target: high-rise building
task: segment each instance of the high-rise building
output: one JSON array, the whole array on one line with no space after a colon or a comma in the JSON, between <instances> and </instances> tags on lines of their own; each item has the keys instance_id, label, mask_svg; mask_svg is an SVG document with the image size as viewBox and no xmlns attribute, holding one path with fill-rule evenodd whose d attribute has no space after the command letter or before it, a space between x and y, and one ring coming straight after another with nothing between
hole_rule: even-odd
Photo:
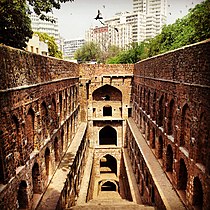
<instances>
[{"instance_id":1,"label":"high-rise building","mask_svg":"<svg viewBox=\"0 0 210 210\"><path fill-rule=\"evenodd\" d=\"M36 32L46 33L51 36L52 36L57 40L59 39L60 35L59 36L58 23L58 19L52 15L48 17L54 19L54 22L43 20L40 19L38 15L34 14L31 14L30 16L31 22L31 26L33 31Z\"/></svg>"},{"instance_id":2,"label":"high-rise building","mask_svg":"<svg viewBox=\"0 0 210 210\"><path fill-rule=\"evenodd\" d=\"M161 32L162 27L166 24L167 14L167 0L133 0L133 12L136 13L140 12L147 15L147 23L148 21L146 28L146 38L150 38L157 34Z\"/></svg>"},{"instance_id":3,"label":"high-rise building","mask_svg":"<svg viewBox=\"0 0 210 210\"><path fill-rule=\"evenodd\" d=\"M84 39L76 39L74 40L65 40L64 43L63 47L63 51L64 55L63 53L65 59L73 59L74 57L74 55L75 51L83 45L85 41Z\"/></svg>"}]
</instances>

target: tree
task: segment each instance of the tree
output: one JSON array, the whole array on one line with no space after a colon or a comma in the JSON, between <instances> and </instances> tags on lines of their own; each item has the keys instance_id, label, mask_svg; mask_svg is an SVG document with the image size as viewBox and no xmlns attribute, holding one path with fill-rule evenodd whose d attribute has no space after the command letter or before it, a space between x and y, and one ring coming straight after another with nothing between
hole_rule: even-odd
<instances>
[{"instance_id":1,"label":"tree","mask_svg":"<svg viewBox=\"0 0 210 210\"><path fill-rule=\"evenodd\" d=\"M60 9L61 3L71 2L75 0L48 0L44 1L40 0L1 0L0 3L0 43L14 47L22 49L26 47L28 41L32 36L33 33L31 27L31 22L29 16L33 9L36 14L40 16L40 20L41 19L49 20L49 18L47 18L46 14L52 11L53 8ZM49 21L54 21L52 19Z\"/></svg>"},{"instance_id":2,"label":"tree","mask_svg":"<svg viewBox=\"0 0 210 210\"><path fill-rule=\"evenodd\" d=\"M100 62L101 54L101 50L99 45L93 42L86 42L81 48L77 49L74 55L74 58L81 62L89 62L87 61L96 60L94 61Z\"/></svg>"},{"instance_id":3,"label":"tree","mask_svg":"<svg viewBox=\"0 0 210 210\"><path fill-rule=\"evenodd\" d=\"M38 35L40 39L40 41L42 41L48 44L49 55L57 58L62 58L62 52L58 50L58 47L55 41L55 38L54 37L49 35L46 33L35 32L37 35L38 33Z\"/></svg>"},{"instance_id":4,"label":"tree","mask_svg":"<svg viewBox=\"0 0 210 210\"><path fill-rule=\"evenodd\" d=\"M27 43L30 37L31 38L33 33L31 29L31 21L27 14L28 13L28 9L26 4L24 0L1 0L0 5L0 43L14 47L22 49L27 46L26 45L26 41Z\"/></svg>"}]
</instances>

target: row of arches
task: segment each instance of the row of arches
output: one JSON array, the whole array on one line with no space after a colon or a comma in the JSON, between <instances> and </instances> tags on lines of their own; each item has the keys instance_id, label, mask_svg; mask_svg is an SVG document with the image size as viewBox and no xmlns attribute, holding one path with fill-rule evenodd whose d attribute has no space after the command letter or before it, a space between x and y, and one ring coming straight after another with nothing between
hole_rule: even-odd
<instances>
[{"instance_id":1,"label":"row of arches","mask_svg":"<svg viewBox=\"0 0 210 210\"><path fill-rule=\"evenodd\" d=\"M190 180L191 177L188 171L188 167L185 161L182 157L175 163L175 156L172 145L168 144L164 150L163 140L160 135L157 143L156 141L156 150L155 154L158 159L162 159L164 162L162 165L170 177L175 177L176 181L172 180L177 190L185 203L187 199L190 200L186 196L186 192L192 189L193 193L192 192L191 205L198 209L202 209L204 201L203 195L204 197L204 191L201 180L198 176L194 177L192 183ZM150 204L154 204L155 200L154 191L155 187L152 180L153 179L149 172L146 164L138 146L130 130L127 128L127 141L129 155L132 163L133 169L135 175L140 188L141 196L149 197ZM145 191L146 187L148 189ZM149 195L146 194L149 192ZM192 187L189 186L192 185Z\"/></svg>"},{"instance_id":2,"label":"row of arches","mask_svg":"<svg viewBox=\"0 0 210 210\"><path fill-rule=\"evenodd\" d=\"M134 107L133 116L142 133L145 133L147 127L146 123L152 124L156 123L155 125L159 128L165 133L173 139L174 143L178 143L180 147L183 147L189 151L191 157L198 163L200 163L206 166L206 158L209 139L209 133L206 116L205 112L201 112L199 116L193 116L194 113L198 114L186 103L181 107L177 104L173 98L168 99L162 94L158 99L155 93L151 93L149 89L147 95L144 87L144 93L145 97L141 97L139 101L135 101L138 103L134 103ZM152 105L149 104L152 102Z\"/></svg>"},{"instance_id":3,"label":"row of arches","mask_svg":"<svg viewBox=\"0 0 210 210\"><path fill-rule=\"evenodd\" d=\"M41 105L35 103L30 106L26 112L25 118L23 120L21 113L17 110L11 113L11 119L7 120L8 128L13 128L8 131L8 138L11 138L11 142L14 142L9 146L11 147L10 152L12 151L12 159L13 157L12 166L14 172L6 173L6 166L2 160L4 159L1 152L0 163L0 168L2 168L0 175L0 183L6 183L8 179L15 175L15 170L16 168L25 164L28 159L29 161L30 154L35 148L38 149L45 144L46 140L50 138L53 133L54 135L54 130L57 129L57 133L59 133L57 141L61 139L62 145L62 150L66 148L71 141L76 131L77 124L78 118L79 107L76 109L65 119L66 123L62 124L63 129L59 129L59 120L61 124L59 116L62 111L58 107L54 96L52 99L48 99L42 101ZM57 146L56 140L54 147L58 147ZM58 158L56 153L56 162ZM5 141L7 141L5 134ZM6 154L6 151L3 153Z\"/></svg>"}]
</instances>

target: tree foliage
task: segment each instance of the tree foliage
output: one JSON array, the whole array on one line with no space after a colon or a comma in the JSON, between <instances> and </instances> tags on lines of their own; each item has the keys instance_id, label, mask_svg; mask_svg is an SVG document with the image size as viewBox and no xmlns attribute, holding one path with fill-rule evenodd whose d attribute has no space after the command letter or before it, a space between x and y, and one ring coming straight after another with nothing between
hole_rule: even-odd
<instances>
[{"instance_id":1,"label":"tree foliage","mask_svg":"<svg viewBox=\"0 0 210 210\"><path fill-rule=\"evenodd\" d=\"M10 46L22 49L22 48L26 47L26 42L31 38L33 33L31 29L31 21L27 14L28 13L28 9L26 4L24 0L1 0L0 3L0 43Z\"/></svg>"},{"instance_id":2,"label":"tree foliage","mask_svg":"<svg viewBox=\"0 0 210 210\"><path fill-rule=\"evenodd\" d=\"M0 43L10 46L22 49L26 47L28 41L32 36L33 33L31 27L31 21L28 15L33 11L38 15L39 15L41 19L49 20L51 19L47 18L46 14L52 11L53 8L60 9L61 3L70 2L75 1L73 0L19 0L0 0Z\"/></svg>"},{"instance_id":3,"label":"tree foliage","mask_svg":"<svg viewBox=\"0 0 210 210\"><path fill-rule=\"evenodd\" d=\"M61 59L62 57L62 52L60 51L59 50L54 37L49 35L46 33L35 32L37 35L38 33L38 35L40 39L40 41L42 41L48 44L49 55L54 57L59 58Z\"/></svg>"},{"instance_id":4,"label":"tree foliage","mask_svg":"<svg viewBox=\"0 0 210 210\"><path fill-rule=\"evenodd\" d=\"M195 8L191 9L187 15L181 19L177 19L174 24L166 25L162 28L162 32L156 36L144 42L137 45L132 44L133 46L126 51L121 52L116 56L107 60L108 63L134 63L142 59L149 57L172 50L179 48L183 46L191 44L210 38L210 0L206 0L200 4L196 5Z\"/></svg>"},{"instance_id":5,"label":"tree foliage","mask_svg":"<svg viewBox=\"0 0 210 210\"><path fill-rule=\"evenodd\" d=\"M99 45L93 42L86 42L81 48L77 49L74 55L74 58L78 60L79 61L85 63L83 62L94 61L92 60L99 62L100 62L101 54L101 50Z\"/></svg>"}]
</instances>

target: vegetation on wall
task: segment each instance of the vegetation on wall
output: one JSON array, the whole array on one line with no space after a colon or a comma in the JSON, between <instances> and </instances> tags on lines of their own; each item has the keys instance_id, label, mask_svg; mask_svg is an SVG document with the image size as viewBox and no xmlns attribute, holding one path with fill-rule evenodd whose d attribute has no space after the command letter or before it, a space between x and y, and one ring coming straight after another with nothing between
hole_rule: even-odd
<instances>
[{"instance_id":1,"label":"vegetation on wall","mask_svg":"<svg viewBox=\"0 0 210 210\"><path fill-rule=\"evenodd\" d=\"M108 63L134 63L142 59L149 57L179 48L186 45L191 44L210 38L210 0L206 0L200 4L196 5L195 8L191 9L187 15L181 19L177 19L177 21L173 24L168 25L163 27L162 32L153 38L141 43L137 44L132 44L128 51L122 51L116 56L106 61Z\"/></svg>"},{"instance_id":2,"label":"vegetation on wall","mask_svg":"<svg viewBox=\"0 0 210 210\"><path fill-rule=\"evenodd\" d=\"M62 59L62 52L58 49L58 45L57 45L54 37L47 34L48 33L35 32L35 34L38 34L40 41L42 41L48 44L49 55L54 57Z\"/></svg>"},{"instance_id":3,"label":"vegetation on wall","mask_svg":"<svg viewBox=\"0 0 210 210\"><path fill-rule=\"evenodd\" d=\"M32 37L33 32L31 28L31 21L28 15L33 11L40 16L40 19L54 21L47 18L45 14L52 12L52 8L60 9L61 3L71 2L75 0L58 0L60 1L54 0L47 1L35 0L1 0L0 3L0 43L20 49L24 49L27 45L28 40Z\"/></svg>"}]
</instances>

